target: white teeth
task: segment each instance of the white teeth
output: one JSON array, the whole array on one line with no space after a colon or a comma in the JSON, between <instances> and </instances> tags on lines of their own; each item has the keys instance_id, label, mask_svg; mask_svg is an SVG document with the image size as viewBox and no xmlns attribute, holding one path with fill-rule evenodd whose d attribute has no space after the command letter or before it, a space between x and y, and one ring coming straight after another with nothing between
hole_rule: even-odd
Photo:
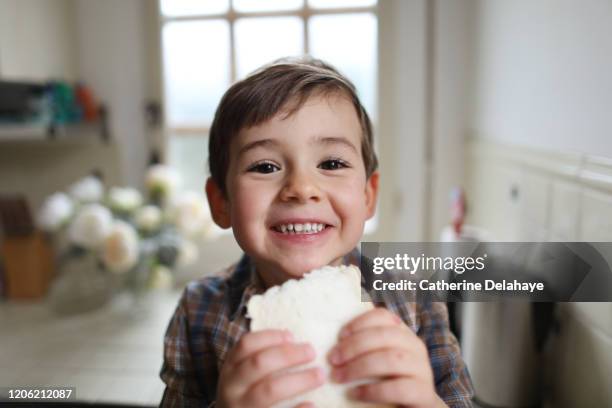
<instances>
[{"instance_id":1,"label":"white teeth","mask_svg":"<svg viewBox=\"0 0 612 408\"><path fill-rule=\"evenodd\" d=\"M325 224L319 223L307 223L299 224L283 224L279 226L275 227L276 230L285 234L292 234L299 233L304 234L313 233L317 233L325 229Z\"/></svg>"}]
</instances>

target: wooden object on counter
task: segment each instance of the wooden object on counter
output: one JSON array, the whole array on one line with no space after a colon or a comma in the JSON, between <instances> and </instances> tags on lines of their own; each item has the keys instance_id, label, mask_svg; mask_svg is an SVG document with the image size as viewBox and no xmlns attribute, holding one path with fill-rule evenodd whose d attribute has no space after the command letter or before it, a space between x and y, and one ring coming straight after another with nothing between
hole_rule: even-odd
<instances>
[{"instance_id":1,"label":"wooden object on counter","mask_svg":"<svg viewBox=\"0 0 612 408\"><path fill-rule=\"evenodd\" d=\"M23 194L2 194L0 197L0 224L3 235L7 237L20 236L24 236L32 234L35 230L34 222L31 213L27 200Z\"/></svg>"},{"instance_id":2,"label":"wooden object on counter","mask_svg":"<svg viewBox=\"0 0 612 408\"><path fill-rule=\"evenodd\" d=\"M30 211L25 198L20 195L5 195L0 197L0 222L3 234L0 250L0 258L4 265L4 279L6 287L6 297L13 299L24 299L41 298L46 294L53 274L54 264L54 257L52 249L43 233L35 229Z\"/></svg>"},{"instance_id":3,"label":"wooden object on counter","mask_svg":"<svg viewBox=\"0 0 612 408\"><path fill-rule=\"evenodd\" d=\"M44 235L40 231L26 236L5 237L2 243L2 257L4 264L7 297L11 299L28 299L45 297L53 274L54 264L53 252Z\"/></svg>"}]
</instances>

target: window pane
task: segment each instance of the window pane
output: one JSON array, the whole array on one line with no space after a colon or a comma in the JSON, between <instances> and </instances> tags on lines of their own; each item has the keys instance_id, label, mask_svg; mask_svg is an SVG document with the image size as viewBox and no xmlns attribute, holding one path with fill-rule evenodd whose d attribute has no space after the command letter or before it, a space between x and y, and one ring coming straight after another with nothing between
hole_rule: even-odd
<instances>
[{"instance_id":1,"label":"window pane","mask_svg":"<svg viewBox=\"0 0 612 408\"><path fill-rule=\"evenodd\" d=\"M217 104L230 82L229 57L229 27L227 22L223 20L210 20L206 21L173 22L167 23L163 26L164 81L166 105L166 118L168 126L208 126L212 121Z\"/></svg>"},{"instance_id":2,"label":"window pane","mask_svg":"<svg viewBox=\"0 0 612 408\"><path fill-rule=\"evenodd\" d=\"M377 0L308 0L308 6L315 8L331 8L354 7L360 7L373 6L377 4Z\"/></svg>"},{"instance_id":3,"label":"window pane","mask_svg":"<svg viewBox=\"0 0 612 408\"><path fill-rule=\"evenodd\" d=\"M303 5L303 0L233 0L233 6L236 11L243 12L275 11L288 10L293 10L299 8Z\"/></svg>"},{"instance_id":4,"label":"window pane","mask_svg":"<svg viewBox=\"0 0 612 408\"><path fill-rule=\"evenodd\" d=\"M180 174L182 178L182 188L189 190L194 190L199 192L203 192L206 179L209 173L207 164L208 156L208 138L202 134L187 134L176 135L170 134L168 140L168 146L167 150L168 156L168 164L174 167Z\"/></svg>"},{"instance_id":5,"label":"window pane","mask_svg":"<svg viewBox=\"0 0 612 408\"><path fill-rule=\"evenodd\" d=\"M309 22L309 39L311 55L332 64L351 80L355 84L362 102L374 122L376 117L377 95L377 27L376 17L370 13L360 13L358 14L330 15L313 16Z\"/></svg>"},{"instance_id":6,"label":"window pane","mask_svg":"<svg viewBox=\"0 0 612 408\"><path fill-rule=\"evenodd\" d=\"M229 0L161 0L161 11L164 16L189 16L196 15L217 14L227 12L229 5Z\"/></svg>"},{"instance_id":7,"label":"window pane","mask_svg":"<svg viewBox=\"0 0 612 408\"><path fill-rule=\"evenodd\" d=\"M252 71L267 63L279 58L287 56L295 56L303 54L303 21L297 17L267 17L265 18L250 18L240 19L236 21L235 29L237 73L238 77L242 78Z\"/></svg>"}]
</instances>

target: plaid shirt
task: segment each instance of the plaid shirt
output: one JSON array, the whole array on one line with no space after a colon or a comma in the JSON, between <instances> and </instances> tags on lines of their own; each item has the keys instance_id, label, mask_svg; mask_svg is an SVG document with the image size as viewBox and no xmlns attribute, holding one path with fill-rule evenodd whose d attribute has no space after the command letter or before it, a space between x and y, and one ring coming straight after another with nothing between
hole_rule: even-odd
<instances>
[{"instance_id":1,"label":"plaid shirt","mask_svg":"<svg viewBox=\"0 0 612 408\"><path fill-rule=\"evenodd\" d=\"M246 316L246 306L251 296L266 291L248 256L244 255L238 263L231 266L218 275L202 278L187 285L167 329L164 341L164 362L159 376L167 384L160 406L165 407L214 407L219 373L228 352L249 328ZM471 407L472 385L467 369L461 357L457 340L449 330L446 305L438 302L410 302L388 299L383 306L399 315L427 345L437 393L451 407ZM360 266L360 252L356 249L344 257L344 263Z\"/></svg>"}]
</instances>

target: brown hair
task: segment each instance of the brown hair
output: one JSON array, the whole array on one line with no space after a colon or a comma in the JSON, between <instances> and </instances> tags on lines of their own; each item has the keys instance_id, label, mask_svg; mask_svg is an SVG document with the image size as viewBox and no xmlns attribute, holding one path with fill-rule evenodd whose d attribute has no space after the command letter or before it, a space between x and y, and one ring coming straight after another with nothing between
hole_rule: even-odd
<instances>
[{"instance_id":1,"label":"brown hair","mask_svg":"<svg viewBox=\"0 0 612 408\"><path fill-rule=\"evenodd\" d=\"M209 135L209 166L211 177L226 197L227 193L225 179L228 171L230 143L242 129L259 125L275 116L287 103L291 103L287 113L287 117L296 112L314 92L325 94L339 93L348 97L355 108L363 133L361 147L367 178L377 169L378 161L374 151L372 125L368 115L358 98L354 85L330 65L318 59L302 58L299 59L281 59L261 68L229 88L222 98L216 111Z\"/></svg>"}]
</instances>

